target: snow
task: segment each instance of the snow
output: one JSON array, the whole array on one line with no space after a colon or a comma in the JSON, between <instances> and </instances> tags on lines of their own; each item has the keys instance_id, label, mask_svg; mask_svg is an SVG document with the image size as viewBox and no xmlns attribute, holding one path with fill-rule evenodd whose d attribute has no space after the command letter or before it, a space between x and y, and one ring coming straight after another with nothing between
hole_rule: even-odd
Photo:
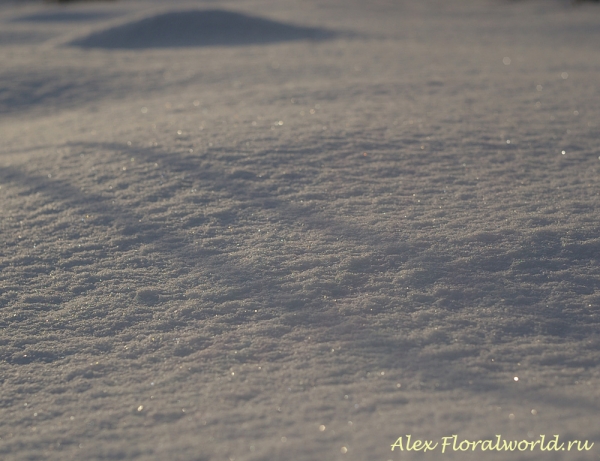
<instances>
[{"instance_id":1,"label":"snow","mask_svg":"<svg viewBox=\"0 0 600 461\"><path fill-rule=\"evenodd\" d=\"M334 34L312 28L295 26L224 10L184 10L159 14L138 21L107 29L72 43L74 45L88 48L133 49L210 46L238 46L289 41L294 40L328 38Z\"/></svg>"},{"instance_id":2,"label":"snow","mask_svg":"<svg viewBox=\"0 0 600 461\"><path fill-rule=\"evenodd\" d=\"M455 434L461 439L535 440L540 436L598 442L600 254L598 173L600 169L598 5L551 1L505 2L482 0L448 1L234 0L157 2L132 0L59 5L4 1L0 7L0 349L0 458L8 460L317 460L540 459L540 452L392 452L390 447L400 436L436 440ZM586 452L542 452L547 460L597 459L599 446ZM206 29L215 16L225 22L217 37Z\"/></svg>"}]
</instances>

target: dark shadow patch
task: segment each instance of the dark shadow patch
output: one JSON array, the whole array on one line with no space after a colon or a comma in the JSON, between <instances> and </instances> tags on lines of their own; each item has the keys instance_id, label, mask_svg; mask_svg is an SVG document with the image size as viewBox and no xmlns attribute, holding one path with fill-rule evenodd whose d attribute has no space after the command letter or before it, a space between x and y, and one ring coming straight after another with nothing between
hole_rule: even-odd
<instances>
[{"instance_id":1,"label":"dark shadow patch","mask_svg":"<svg viewBox=\"0 0 600 461\"><path fill-rule=\"evenodd\" d=\"M69 22L92 21L110 18L116 16L116 14L104 12L84 12L62 11L45 11L47 12L38 13L19 17L12 20L12 22Z\"/></svg>"},{"instance_id":2,"label":"dark shadow patch","mask_svg":"<svg viewBox=\"0 0 600 461\"><path fill-rule=\"evenodd\" d=\"M159 303L159 294L157 290L151 289L142 289L137 292L136 296L136 300L141 303L149 306L154 305Z\"/></svg>"},{"instance_id":3,"label":"dark shadow patch","mask_svg":"<svg viewBox=\"0 0 600 461\"><path fill-rule=\"evenodd\" d=\"M47 40L53 37L53 35L48 33L31 32L15 31L0 31L0 45L25 45L42 43Z\"/></svg>"},{"instance_id":4,"label":"dark shadow patch","mask_svg":"<svg viewBox=\"0 0 600 461\"><path fill-rule=\"evenodd\" d=\"M194 10L190 11L169 12L94 33L84 38L71 42L70 45L86 48L123 49L139 49L185 47L253 45L302 40L323 40L332 38L337 34L324 29L299 26L223 10Z\"/></svg>"},{"instance_id":5,"label":"dark shadow patch","mask_svg":"<svg viewBox=\"0 0 600 461\"><path fill-rule=\"evenodd\" d=\"M34 72L24 72L0 68L0 117L6 115L33 109L52 112L58 108L76 107L81 104L92 103L107 96L121 98L135 91L134 85L128 83L136 80L135 74L126 74L111 71L107 73L81 69L65 66L59 69L46 69ZM52 35L5 32L0 32L0 45L24 45L42 43ZM161 77L160 72L152 74L148 73L146 82L155 88ZM153 91L152 87L144 85L143 91ZM120 86L125 81L125 87ZM72 77L77 74L77 78Z\"/></svg>"}]
</instances>

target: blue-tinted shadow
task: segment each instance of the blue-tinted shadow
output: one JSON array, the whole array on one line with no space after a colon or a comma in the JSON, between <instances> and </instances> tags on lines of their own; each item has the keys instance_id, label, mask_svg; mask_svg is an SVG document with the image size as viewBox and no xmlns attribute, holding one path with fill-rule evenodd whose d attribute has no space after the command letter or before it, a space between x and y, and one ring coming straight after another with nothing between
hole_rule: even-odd
<instances>
[{"instance_id":1,"label":"blue-tinted shadow","mask_svg":"<svg viewBox=\"0 0 600 461\"><path fill-rule=\"evenodd\" d=\"M166 13L101 31L70 43L70 45L86 48L131 49L242 45L262 44L300 40L324 40L334 38L337 34L326 29L299 26L223 10L193 10Z\"/></svg>"},{"instance_id":2,"label":"blue-tinted shadow","mask_svg":"<svg viewBox=\"0 0 600 461\"><path fill-rule=\"evenodd\" d=\"M13 22L69 22L92 21L110 18L116 16L116 14L104 12L83 12L61 11L49 11L47 12L39 13L23 16L13 19Z\"/></svg>"}]
</instances>

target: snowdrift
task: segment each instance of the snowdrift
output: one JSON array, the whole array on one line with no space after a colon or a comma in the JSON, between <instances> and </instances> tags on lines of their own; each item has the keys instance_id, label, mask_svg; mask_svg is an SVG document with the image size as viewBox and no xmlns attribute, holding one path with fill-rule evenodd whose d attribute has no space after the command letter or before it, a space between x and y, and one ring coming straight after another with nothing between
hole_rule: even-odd
<instances>
[{"instance_id":1,"label":"snowdrift","mask_svg":"<svg viewBox=\"0 0 600 461\"><path fill-rule=\"evenodd\" d=\"M248 45L300 40L321 40L334 37L334 33L323 29L298 26L224 10L190 10L165 13L94 33L84 38L71 42L72 45L88 48L131 49L234 45Z\"/></svg>"}]
</instances>

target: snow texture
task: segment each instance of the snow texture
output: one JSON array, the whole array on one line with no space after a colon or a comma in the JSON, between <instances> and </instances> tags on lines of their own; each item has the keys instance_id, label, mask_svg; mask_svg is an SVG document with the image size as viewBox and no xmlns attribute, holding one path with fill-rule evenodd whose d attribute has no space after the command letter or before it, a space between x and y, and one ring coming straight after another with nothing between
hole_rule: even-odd
<instances>
[{"instance_id":1,"label":"snow texture","mask_svg":"<svg viewBox=\"0 0 600 461\"><path fill-rule=\"evenodd\" d=\"M31 2L1 2L0 17L0 460L295 460L592 460L600 455L600 227L599 223L600 121L600 7L559 1L335 0L233 0L160 2L134 0L60 5ZM406 434L426 440L452 435L471 440L495 437L530 441L542 434L597 443L589 452L392 452L389 445Z\"/></svg>"}]
</instances>

